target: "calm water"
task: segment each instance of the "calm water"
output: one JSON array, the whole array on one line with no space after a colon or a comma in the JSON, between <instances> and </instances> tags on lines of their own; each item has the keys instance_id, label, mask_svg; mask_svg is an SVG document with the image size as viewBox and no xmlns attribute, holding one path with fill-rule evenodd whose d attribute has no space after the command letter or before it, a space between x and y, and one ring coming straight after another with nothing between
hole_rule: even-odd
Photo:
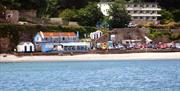
<instances>
[{"instance_id":1,"label":"calm water","mask_svg":"<svg viewBox=\"0 0 180 91\"><path fill-rule=\"evenodd\" d=\"M97 62L38 62L16 63L0 63L0 91L180 91L180 61L176 60L154 60L152 61L117 61L109 62L111 61Z\"/></svg>"}]
</instances>

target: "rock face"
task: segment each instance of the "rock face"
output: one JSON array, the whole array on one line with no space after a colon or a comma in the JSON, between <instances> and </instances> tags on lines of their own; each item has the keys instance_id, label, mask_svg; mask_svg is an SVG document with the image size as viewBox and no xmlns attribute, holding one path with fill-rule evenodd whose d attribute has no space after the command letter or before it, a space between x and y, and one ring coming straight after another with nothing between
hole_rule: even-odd
<instances>
[{"instance_id":1,"label":"rock face","mask_svg":"<svg viewBox=\"0 0 180 91\"><path fill-rule=\"evenodd\" d=\"M4 37L0 37L0 52L6 52L14 49L15 48L16 48L17 43L20 42L28 41L32 41L33 37L34 34L30 32L26 32L28 31L24 32L19 32L17 36L16 34L17 37L13 36L15 35L11 35Z\"/></svg>"},{"instance_id":2,"label":"rock face","mask_svg":"<svg viewBox=\"0 0 180 91\"><path fill-rule=\"evenodd\" d=\"M19 41L32 41L34 36L33 37L34 34L30 32L26 31L21 32L17 33L21 36L19 36Z\"/></svg>"},{"instance_id":3,"label":"rock face","mask_svg":"<svg viewBox=\"0 0 180 91\"><path fill-rule=\"evenodd\" d=\"M0 38L0 53L6 51L6 50L10 50L11 49L10 46L10 42L9 38Z\"/></svg>"},{"instance_id":4,"label":"rock face","mask_svg":"<svg viewBox=\"0 0 180 91\"><path fill-rule=\"evenodd\" d=\"M19 20L19 11L17 10L7 10L3 13L5 14L0 15L1 16L0 19L0 23L6 23L17 24Z\"/></svg>"}]
</instances>

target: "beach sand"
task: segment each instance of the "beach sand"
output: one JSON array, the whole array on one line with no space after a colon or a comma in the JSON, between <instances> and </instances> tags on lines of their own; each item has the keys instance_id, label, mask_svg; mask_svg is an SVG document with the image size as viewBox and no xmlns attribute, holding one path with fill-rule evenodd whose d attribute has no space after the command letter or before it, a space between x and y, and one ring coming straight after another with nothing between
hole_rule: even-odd
<instances>
[{"instance_id":1,"label":"beach sand","mask_svg":"<svg viewBox=\"0 0 180 91\"><path fill-rule=\"evenodd\" d=\"M12 55L7 54L7 57L3 57L3 55L6 55L4 54L0 54L0 62L24 62L39 61L43 61L41 62L46 61L103 61L120 60L148 60L165 59L175 59L180 60L180 52L169 52L167 53L136 53L120 54L85 54L81 55L65 56L25 56L19 57Z\"/></svg>"}]
</instances>

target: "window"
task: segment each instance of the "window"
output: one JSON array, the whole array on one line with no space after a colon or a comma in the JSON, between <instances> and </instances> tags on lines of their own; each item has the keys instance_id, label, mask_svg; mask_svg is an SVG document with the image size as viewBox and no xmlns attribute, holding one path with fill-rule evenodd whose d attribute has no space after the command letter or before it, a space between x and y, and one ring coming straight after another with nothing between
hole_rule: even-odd
<instances>
[{"instance_id":1,"label":"window","mask_svg":"<svg viewBox=\"0 0 180 91\"><path fill-rule=\"evenodd\" d=\"M45 38L45 40L48 40L48 38Z\"/></svg>"},{"instance_id":2,"label":"window","mask_svg":"<svg viewBox=\"0 0 180 91\"><path fill-rule=\"evenodd\" d=\"M149 20L149 17L146 17L147 20Z\"/></svg>"},{"instance_id":3,"label":"window","mask_svg":"<svg viewBox=\"0 0 180 91\"><path fill-rule=\"evenodd\" d=\"M63 42L65 39L65 37L62 37Z\"/></svg>"},{"instance_id":4,"label":"window","mask_svg":"<svg viewBox=\"0 0 180 91\"><path fill-rule=\"evenodd\" d=\"M74 37L73 40L76 40L76 37Z\"/></svg>"},{"instance_id":5,"label":"window","mask_svg":"<svg viewBox=\"0 0 180 91\"><path fill-rule=\"evenodd\" d=\"M81 50L80 46L77 46L77 50Z\"/></svg>"},{"instance_id":6,"label":"window","mask_svg":"<svg viewBox=\"0 0 180 91\"><path fill-rule=\"evenodd\" d=\"M156 19L156 17L152 17L152 19Z\"/></svg>"},{"instance_id":7,"label":"window","mask_svg":"<svg viewBox=\"0 0 180 91\"><path fill-rule=\"evenodd\" d=\"M72 46L71 48L74 52L76 50L75 46Z\"/></svg>"},{"instance_id":8,"label":"window","mask_svg":"<svg viewBox=\"0 0 180 91\"><path fill-rule=\"evenodd\" d=\"M149 7L149 5L146 5L146 7Z\"/></svg>"},{"instance_id":9,"label":"window","mask_svg":"<svg viewBox=\"0 0 180 91\"><path fill-rule=\"evenodd\" d=\"M137 19L139 18L136 16L132 18Z\"/></svg>"},{"instance_id":10,"label":"window","mask_svg":"<svg viewBox=\"0 0 180 91\"><path fill-rule=\"evenodd\" d=\"M143 12L144 11L140 11L141 15Z\"/></svg>"},{"instance_id":11,"label":"window","mask_svg":"<svg viewBox=\"0 0 180 91\"><path fill-rule=\"evenodd\" d=\"M144 5L142 4L139 6L142 8L144 8Z\"/></svg>"},{"instance_id":12,"label":"window","mask_svg":"<svg viewBox=\"0 0 180 91\"><path fill-rule=\"evenodd\" d=\"M37 41L41 40L39 39L41 38L37 37Z\"/></svg>"},{"instance_id":13,"label":"window","mask_svg":"<svg viewBox=\"0 0 180 91\"><path fill-rule=\"evenodd\" d=\"M152 7L156 7L157 6L153 4Z\"/></svg>"},{"instance_id":14,"label":"window","mask_svg":"<svg viewBox=\"0 0 180 91\"><path fill-rule=\"evenodd\" d=\"M64 46L64 50L67 51L68 49L68 47L66 46Z\"/></svg>"},{"instance_id":15,"label":"window","mask_svg":"<svg viewBox=\"0 0 180 91\"><path fill-rule=\"evenodd\" d=\"M141 19L143 19L142 15L140 18Z\"/></svg>"},{"instance_id":16,"label":"window","mask_svg":"<svg viewBox=\"0 0 180 91\"><path fill-rule=\"evenodd\" d=\"M149 13L149 11L146 11L146 13Z\"/></svg>"},{"instance_id":17,"label":"window","mask_svg":"<svg viewBox=\"0 0 180 91\"><path fill-rule=\"evenodd\" d=\"M134 3L134 7L137 7L136 3L135 5Z\"/></svg>"},{"instance_id":18,"label":"window","mask_svg":"<svg viewBox=\"0 0 180 91\"><path fill-rule=\"evenodd\" d=\"M137 11L134 11L134 13L137 13Z\"/></svg>"}]
</instances>

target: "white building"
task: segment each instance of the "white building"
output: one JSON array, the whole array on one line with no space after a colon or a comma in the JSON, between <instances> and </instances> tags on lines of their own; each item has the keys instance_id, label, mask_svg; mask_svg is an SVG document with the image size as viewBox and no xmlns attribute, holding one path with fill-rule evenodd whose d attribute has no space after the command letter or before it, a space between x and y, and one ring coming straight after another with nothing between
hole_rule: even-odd
<instances>
[{"instance_id":1,"label":"white building","mask_svg":"<svg viewBox=\"0 0 180 91\"><path fill-rule=\"evenodd\" d=\"M109 16L108 11L109 13L110 5L108 5L112 3L110 2L99 2L98 5L99 8L100 6L101 12L102 12L104 16Z\"/></svg>"},{"instance_id":2,"label":"white building","mask_svg":"<svg viewBox=\"0 0 180 91\"><path fill-rule=\"evenodd\" d=\"M100 38L103 34L99 29L98 31L90 33L90 38L92 39L96 39Z\"/></svg>"},{"instance_id":3,"label":"white building","mask_svg":"<svg viewBox=\"0 0 180 91\"><path fill-rule=\"evenodd\" d=\"M34 52L35 51L34 44L30 42L20 42L17 46L17 52Z\"/></svg>"},{"instance_id":4,"label":"white building","mask_svg":"<svg viewBox=\"0 0 180 91\"><path fill-rule=\"evenodd\" d=\"M132 19L131 23L136 24L143 24L147 22L148 21L152 21L156 23L157 23L158 17L162 16L159 14L158 13L159 10L160 12L161 8L159 8L157 3L127 3L125 6L127 11L130 16L131 14L131 21ZM110 15L108 13L108 12L110 8L110 4L113 2L100 2L99 4L98 2L98 7L100 7L102 13L106 16Z\"/></svg>"}]
</instances>

